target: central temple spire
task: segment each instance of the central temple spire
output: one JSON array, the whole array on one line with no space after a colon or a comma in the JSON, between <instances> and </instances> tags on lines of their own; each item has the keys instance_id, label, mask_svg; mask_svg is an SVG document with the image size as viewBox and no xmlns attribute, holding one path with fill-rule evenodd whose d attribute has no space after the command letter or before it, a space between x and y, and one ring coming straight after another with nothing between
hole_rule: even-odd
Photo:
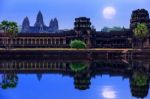
<instances>
[{"instance_id":1,"label":"central temple spire","mask_svg":"<svg viewBox=\"0 0 150 99\"><path fill-rule=\"evenodd\" d=\"M34 26L39 27L44 26L43 16L40 10L37 15L36 22Z\"/></svg>"}]
</instances>

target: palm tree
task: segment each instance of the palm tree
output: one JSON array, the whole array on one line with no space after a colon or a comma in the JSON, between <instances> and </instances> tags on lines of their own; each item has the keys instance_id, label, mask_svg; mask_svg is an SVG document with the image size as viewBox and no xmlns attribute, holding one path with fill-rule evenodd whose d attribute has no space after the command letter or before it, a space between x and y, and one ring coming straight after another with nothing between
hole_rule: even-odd
<instances>
[{"instance_id":1,"label":"palm tree","mask_svg":"<svg viewBox=\"0 0 150 99\"><path fill-rule=\"evenodd\" d=\"M1 28L3 29L4 33L6 33L8 29L9 25L9 22L6 20L5 20L1 22Z\"/></svg>"},{"instance_id":2,"label":"palm tree","mask_svg":"<svg viewBox=\"0 0 150 99\"><path fill-rule=\"evenodd\" d=\"M18 76L14 73L12 74L3 74L2 77L2 83L1 81L0 85L2 89L15 88L17 86L18 82Z\"/></svg>"},{"instance_id":3,"label":"palm tree","mask_svg":"<svg viewBox=\"0 0 150 99\"><path fill-rule=\"evenodd\" d=\"M18 31L18 27L16 22L9 22L9 27L8 32L10 36L15 36Z\"/></svg>"},{"instance_id":4,"label":"palm tree","mask_svg":"<svg viewBox=\"0 0 150 99\"><path fill-rule=\"evenodd\" d=\"M11 45L13 41L14 36L15 37L18 32L18 27L16 22L9 22L9 26L8 33L10 40L9 46L11 46Z\"/></svg>"},{"instance_id":5,"label":"palm tree","mask_svg":"<svg viewBox=\"0 0 150 99\"><path fill-rule=\"evenodd\" d=\"M148 36L148 31L149 33L147 25L144 23L140 23L136 25L138 26L133 30L134 34L134 35L140 42L140 47L142 48L143 47L143 43L144 39Z\"/></svg>"},{"instance_id":6,"label":"palm tree","mask_svg":"<svg viewBox=\"0 0 150 99\"><path fill-rule=\"evenodd\" d=\"M0 27L4 32L6 34L9 36L10 41L8 45L10 47L12 44L13 39L15 36L17 32L18 34L18 26L16 22L13 22L4 20L4 21L1 22ZM5 42L5 40L3 40L4 42L4 47L6 45Z\"/></svg>"},{"instance_id":7,"label":"palm tree","mask_svg":"<svg viewBox=\"0 0 150 99\"><path fill-rule=\"evenodd\" d=\"M139 71L133 73L133 78L132 76L133 80L132 83L138 86L143 86L147 85L148 81L148 77L145 73L141 72L137 72Z\"/></svg>"},{"instance_id":8,"label":"palm tree","mask_svg":"<svg viewBox=\"0 0 150 99\"><path fill-rule=\"evenodd\" d=\"M9 23L7 20L3 20L0 25L0 29L3 30L4 33L3 34L5 37L5 33L6 34L8 29ZM3 39L3 45L6 46L6 44L7 40L4 38Z\"/></svg>"},{"instance_id":9,"label":"palm tree","mask_svg":"<svg viewBox=\"0 0 150 99\"><path fill-rule=\"evenodd\" d=\"M2 24L0 22L0 30L2 30Z\"/></svg>"}]
</instances>

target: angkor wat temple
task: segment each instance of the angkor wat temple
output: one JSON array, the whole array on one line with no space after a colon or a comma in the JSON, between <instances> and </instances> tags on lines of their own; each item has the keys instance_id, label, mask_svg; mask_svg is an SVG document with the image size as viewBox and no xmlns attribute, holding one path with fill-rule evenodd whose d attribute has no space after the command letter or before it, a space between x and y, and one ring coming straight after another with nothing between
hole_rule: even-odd
<instances>
[{"instance_id":1,"label":"angkor wat temple","mask_svg":"<svg viewBox=\"0 0 150 99\"><path fill-rule=\"evenodd\" d=\"M56 23L55 26L52 20L50 26L48 27L45 26L42 18L42 14L39 12L36 23L35 22L35 27L30 27L29 24L28 18L25 18L23 25L25 27L21 28L23 29L22 33L19 33L11 40L7 34L0 33L0 47L3 48L7 47L10 43L11 42L11 46L13 46L15 48L65 48L70 47L69 45L72 40L77 39L84 41L87 45L87 48L132 48L138 46L139 46L139 44L133 34L133 33L132 29L136 27L138 23L145 23L148 27L150 31L150 20L148 11L144 9L138 9L134 11L133 11L131 16L130 23L130 28L128 29L124 29L121 31L114 31L108 32L96 31L96 29L92 28L91 25L92 24L89 18L83 17L76 18L74 24L74 29L66 31L58 32L55 30L58 30ZM143 48L150 48L150 36L149 36L143 40ZM45 31L51 31L52 28L49 28L52 27L55 29L52 31L56 31L55 33L45 33ZM31 31L26 31L29 29L33 29L34 33L29 32ZM56 20L57 19L53 20L56 21ZM39 32L40 29L40 34Z\"/></svg>"},{"instance_id":2,"label":"angkor wat temple","mask_svg":"<svg viewBox=\"0 0 150 99\"><path fill-rule=\"evenodd\" d=\"M35 26L30 26L30 22L28 18L29 17L25 17L22 24L22 31L21 29L22 33L47 33L54 32L58 31L59 27L57 18L51 19L50 24L49 22L49 26L46 26L44 23L43 16L40 10L37 15L36 21L34 25Z\"/></svg>"}]
</instances>

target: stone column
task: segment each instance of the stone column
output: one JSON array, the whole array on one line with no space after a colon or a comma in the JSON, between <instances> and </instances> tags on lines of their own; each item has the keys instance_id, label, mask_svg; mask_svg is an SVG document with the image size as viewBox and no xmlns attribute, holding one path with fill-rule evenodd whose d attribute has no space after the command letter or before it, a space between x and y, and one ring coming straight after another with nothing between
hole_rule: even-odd
<instances>
[{"instance_id":1,"label":"stone column","mask_svg":"<svg viewBox=\"0 0 150 99\"><path fill-rule=\"evenodd\" d=\"M87 48L91 48L91 42L90 38L87 38L87 40L86 38Z\"/></svg>"},{"instance_id":2,"label":"stone column","mask_svg":"<svg viewBox=\"0 0 150 99\"><path fill-rule=\"evenodd\" d=\"M33 38L31 38L31 44L33 44Z\"/></svg>"},{"instance_id":3,"label":"stone column","mask_svg":"<svg viewBox=\"0 0 150 99\"><path fill-rule=\"evenodd\" d=\"M51 37L50 42L51 46L53 44L52 39Z\"/></svg>"},{"instance_id":4,"label":"stone column","mask_svg":"<svg viewBox=\"0 0 150 99\"><path fill-rule=\"evenodd\" d=\"M29 40L27 37L27 46L29 42L28 40Z\"/></svg>"},{"instance_id":5,"label":"stone column","mask_svg":"<svg viewBox=\"0 0 150 99\"><path fill-rule=\"evenodd\" d=\"M44 38L42 38L43 42L44 45L45 43L45 42Z\"/></svg>"},{"instance_id":6,"label":"stone column","mask_svg":"<svg viewBox=\"0 0 150 99\"><path fill-rule=\"evenodd\" d=\"M63 39L63 43L65 46L66 42L66 39Z\"/></svg>"},{"instance_id":7,"label":"stone column","mask_svg":"<svg viewBox=\"0 0 150 99\"><path fill-rule=\"evenodd\" d=\"M40 37L39 42L40 46L42 43L42 39Z\"/></svg>"},{"instance_id":8,"label":"stone column","mask_svg":"<svg viewBox=\"0 0 150 99\"><path fill-rule=\"evenodd\" d=\"M19 44L21 44L21 39L19 37Z\"/></svg>"},{"instance_id":9,"label":"stone column","mask_svg":"<svg viewBox=\"0 0 150 99\"><path fill-rule=\"evenodd\" d=\"M58 40L58 44L60 45L60 37Z\"/></svg>"},{"instance_id":10,"label":"stone column","mask_svg":"<svg viewBox=\"0 0 150 99\"><path fill-rule=\"evenodd\" d=\"M54 40L54 44L56 45L56 37Z\"/></svg>"},{"instance_id":11,"label":"stone column","mask_svg":"<svg viewBox=\"0 0 150 99\"><path fill-rule=\"evenodd\" d=\"M50 45L52 45L52 37L50 40Z\"/></svg>"},{"instance_id":12,"label":"stone column","mask_svg":"<svg viewBox=\"0 0 150 99\"><path fill-rule=\"evenodd\" d=\"M48 39L48 44L51 45L51 38Z\"/></svg>"},{"instance_id":13,"label":"stone column","mask_svg":"<svg viewBox=\"0 0 150 99\"><path fill-rule=\"evenodd\" d=\"M147 46L149 46L149 37L147 40Z\"/></svg>"},{"instance_id":14,"label":"stone column","mask_svg":"<svg viewBox=\"0 0 150 99\"><path fill-rule=\"evenodd\" d=\"M47 46L48 44L48 37L46 40Z\"/></svg>"},{"instance_id":15,"label":"stone column","mask_svg":"<svg viewBox=\"0 0 150 99\"><path fill-rule=\"evenodd\" d=\"M37 38L35 38L35 46L37 43Z\"/></svg>"},{"instance_id":16,"label":"stone column","mask_svg":"<svg viewBox=\"0 0 150 99\"><path fill-rule=\"evenodd\" d=\"M37 39L37 44L40 45L40 38Z\"/></svg>"},{"instance_id":17,"label":"stone column","mask_svg":"<svg viewBox=\"0 0 150 99\"><path fill-rule=\"evenodd\" d=\"M23 37L22 42L23 40L23 44L24 46L25 39Z\"/></svg>"}]
</instances>

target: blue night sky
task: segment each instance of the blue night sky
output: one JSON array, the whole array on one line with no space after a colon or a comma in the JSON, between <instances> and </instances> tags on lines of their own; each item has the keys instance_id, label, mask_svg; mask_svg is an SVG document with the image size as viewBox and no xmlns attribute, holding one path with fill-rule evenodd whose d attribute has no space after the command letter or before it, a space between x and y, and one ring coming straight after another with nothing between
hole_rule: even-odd
<instances>
[{"instance_id":1,"label":"blue night sky","mask_svg":"<svg viewBox=\"0 0 150 99\"><path fill-rule=\"evenodd\" d=\"M0 21L5 20L15 21L20 25L21 25L24 17L28 16L30 20L30 24L33 25L35 22L36 16L39 10L41 10L43 14L45 24L48 25L51 18L57 17L59 21L60 28L63 29L69 29L73 28L73 26L74 18L82 16L85 16L91 18L92 23L96 28L98 30L105 26L110 26L108 27L117 26L122 26L129 27L129 22L132 10L134 10L140 8L144 8L148 10L150 13L150 6L149 8L150 0L0 0ZM105 9L106 7L108 7L112 9ZM104 8L105 12L104 11L103 12Z\"/></svg>"}]
</instances>

